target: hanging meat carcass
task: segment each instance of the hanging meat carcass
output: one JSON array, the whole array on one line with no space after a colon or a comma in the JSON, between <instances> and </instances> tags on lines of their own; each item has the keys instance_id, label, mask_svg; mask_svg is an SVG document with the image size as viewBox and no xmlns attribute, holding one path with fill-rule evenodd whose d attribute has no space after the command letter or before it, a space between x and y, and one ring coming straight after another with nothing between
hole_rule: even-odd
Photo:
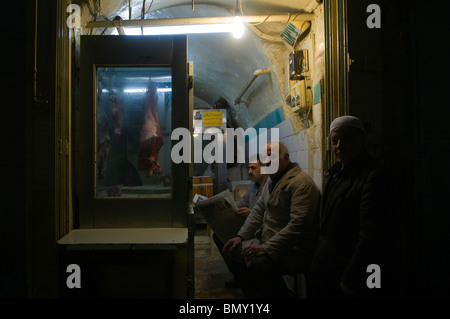
<instances>
[{"instance_id":1,"label":"hanging meat carcass","mask_svg":"<svg viewBox=\"0 0 450 319\"><path fill-rule=\"evenodd\" d=\"M159 152L164 142L162 131L159 124L158 110L157 105L158 101L156 84L152 82L149 86L146 96L146 112L143 126L141 130L140 141L140 147L138 157L138 170L145 171L148 177L152 176L154 174L162 174L163 170L158 162L158 158Z\"/></svg>"},{"instance_id":2,"label":"hanging meat carcass","mask_svg":"<svg viewBox=\"0 0 450 319\"><path fill-rule=\"evenodd\" d=\"M112 107L111 108L111 114L114 125L114 134L117 139L121 136L123 124L123 114L121 105L118 96L114 94L114 95L111 96Z\"/></svg>"},{"instance_id":3,"label":"hanging meat carcass","mask_svg":"<svg viewBox=\"0 0 450 319\"><path fill-rule=\"evenodd\" d=\"M105 110L105 102L102 83L99 81L98 88L97 123L98 138L97 155L97 175L100 180L106 175L106 173L108 158L111 148L110 125L110 120ZM114 125L114 135L117 140L121 135L123 124L123 114L121 105L118 96L114 94L110 97L111 105L110 115Z\"/></svg>"},{"instance_id":4,"label":"hanging meat carcass","mask_svg":"<svg viewBox=\"0 0 450 319\"><path fill-rule=\"evenodd\" d=\"M98 89L97 119L97 139L98 137L97 146L97 175L100 180L105 176L106 172L107 162L108 157L111 147L111 143L109 123L108 118L105 112L104 108L103 87L101 82L99 82Z\"/></svg>"}]
</instances>

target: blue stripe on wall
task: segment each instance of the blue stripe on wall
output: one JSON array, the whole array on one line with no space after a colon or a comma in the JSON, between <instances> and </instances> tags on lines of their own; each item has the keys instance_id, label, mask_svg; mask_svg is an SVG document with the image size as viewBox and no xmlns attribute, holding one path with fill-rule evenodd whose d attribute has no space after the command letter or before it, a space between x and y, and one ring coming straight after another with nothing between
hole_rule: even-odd
<instances>
[{"instance_id":1,"label":"blue stripe on wall","mask_svg":"<svg viewBox=\"0 0 450 319\"><path fill-rule=\"evenodd\" d=\"M258 131L259 128L265 128L269 129L277 125L285 120L284 115L283 109L280 107L268 115L262 120L253 127Z\"/></svg>"},{"instance_id":2,"label":"blue stripe on wall","mask_svg":"<svg viewBox=\"0 0 450 319\"><path fill-rule=\"evenodd\" d=\"M255 130L258 137L259 133L259 129L262 128L266 128L267 130L267 140L271 140L271 133L270 129L275 126L284 121L285 119L283 109L280 107L265 117L265 118L255 125L253 127ZM245 142L247 143L249 142L249 138L247 135L245 138ZM259 143L257 143L258 153L260 152L259 147Z\"/></svg>"},{"instance_id":3,"label":"blue stripe on wall","mask_svg":"<svg viewBox=\"0 0 450 319\"><path fill-rule=\"evenodd\" d=\"M316 104L320 102L321 100L321 88L320 83L319 83L315 85L314 90L314 100L313 104Z\"/></svg>"}]
</instances>

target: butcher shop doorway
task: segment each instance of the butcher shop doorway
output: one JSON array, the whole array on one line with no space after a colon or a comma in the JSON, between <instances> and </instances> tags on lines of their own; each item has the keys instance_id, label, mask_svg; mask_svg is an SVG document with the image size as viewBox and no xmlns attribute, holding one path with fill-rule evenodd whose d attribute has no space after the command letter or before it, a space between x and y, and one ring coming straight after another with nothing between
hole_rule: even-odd
<instances>
[{"instance_id":1,"label":"butcher shop doorway","mask_svg":"<svg viewBox=\"0 0 450 319\"><path fill-rule=\"evenodd\" d=\"M183 127L189 129L192 125L192 107L189 103L188 95L187 36L151 36L133 37L83 36L81 40L80 101L80 228L135 227L187 227L187 203L190 191L189 182L189 163L174 164L171 160L171 133L174 128Z\"/></svg>"}]
</instances>

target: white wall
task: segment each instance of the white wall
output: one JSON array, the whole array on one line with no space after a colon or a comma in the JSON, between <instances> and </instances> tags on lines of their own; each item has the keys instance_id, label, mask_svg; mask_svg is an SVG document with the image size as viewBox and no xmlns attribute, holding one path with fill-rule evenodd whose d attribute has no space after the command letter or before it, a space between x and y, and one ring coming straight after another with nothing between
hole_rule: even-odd
<instances>
[{"instance_id":1,"label":"white wall","mask_svg":"<svg viewBox=\"0 0 450 319\"><path fill-rule=\"evenodd\" d=\"M291 110L291 106L285 103L284 108L286 120L275 127L279 127L280 140L286 144L290 152L290 157L292 162L297 162L303 170L312 176L317 186L321 189L323 185L323 172L322 153L323 149L322 128L323 119L321 99L314 98L318 100L312 107L311 113L309 117L309 127L305 128L297 115ZM312 82L313 92L315 87L325 78L325 41L324 28L323 5L321 5L314 10L315 18L312 22L310 34L294 48L297 50L306 49L309 51L309 56L310 74ZM290 81L285 77L285 81L289 81L291 85L295 84L295 81ZM278 63L286 63L285 60L280 58ZM287 87L287 83L283 83L283 87Z\"/></svg>"}]
</instances>

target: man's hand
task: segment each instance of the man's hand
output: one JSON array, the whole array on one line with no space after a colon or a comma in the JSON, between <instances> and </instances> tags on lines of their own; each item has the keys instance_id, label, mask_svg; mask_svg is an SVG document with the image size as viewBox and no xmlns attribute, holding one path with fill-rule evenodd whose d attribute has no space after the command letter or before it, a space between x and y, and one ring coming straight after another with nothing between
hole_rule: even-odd
<instances>
[{"instance_id":1,"label":"man's hand","mask_svg":"<svg viewBox=\"0 0 450 319\"><path fill-rule=\"evenodd\" d=\"M237 246L242 243L242 238L238 236L235 237L230 239L224 244L222 251L224 253L227 247L231 245L230 250L231 251Z\"/></svg>"},{"instance_id":2,"label":"man's hand","mask_svg":"<svg viewBox=\"0 0 450 319\"><path fill-rule=\"evenodd\" d=\"M242 255L248 260L250 260L254 258L255 257L260 256L266 254L265 250L264 249L261 245L251 244L242 250Z\"/></svg>"},{"instance_id":3,"label":"man's hand","mask_svg":"<svg viewBox=\"0 0 450 319\"><path fill-rule=\"evenodd\" d=\"M251 210L250 208L246 207L242 207L237 209L236 214L237 215L241 217L246 217L250 214Z\"/></svg>"}]
</instances>

